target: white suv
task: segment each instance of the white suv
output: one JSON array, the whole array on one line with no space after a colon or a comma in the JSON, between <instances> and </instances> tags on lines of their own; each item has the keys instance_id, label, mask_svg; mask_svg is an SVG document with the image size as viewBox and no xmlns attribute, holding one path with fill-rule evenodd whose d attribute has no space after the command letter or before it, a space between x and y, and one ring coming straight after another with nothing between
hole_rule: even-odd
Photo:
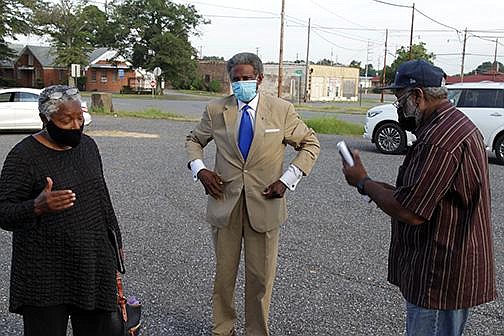
<instances>
[{"instance_id":1,"label":"white suv","mask_svg":"<svg viewBox=\"0 0 504 336\"><path fill-rule=\"evenodd\" d=\"M473 121L483 135L487 150L494 151L499 162L504 165L504 83L486 82L473 83L460 83L447 86L448 90L448 97L453 104ZM371 140L380 152L390 154L402 153L406 147L411 145L416 139L414 135L409 132L402 130L398 123L396 110L392 103L371 108L367 113L364 131L364 138Z\"/></svg>"}]
</instances>

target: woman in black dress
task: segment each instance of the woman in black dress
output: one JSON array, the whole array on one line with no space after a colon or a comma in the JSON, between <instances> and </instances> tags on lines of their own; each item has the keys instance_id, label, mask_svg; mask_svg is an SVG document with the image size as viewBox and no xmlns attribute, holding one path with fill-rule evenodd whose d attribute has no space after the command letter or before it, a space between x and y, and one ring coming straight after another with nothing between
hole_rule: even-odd
<instances>
[{"instance_id":1,"label":"woman in black dress","mask_svg":"<svg viewBox=\"0 0 504 336\"><path fill-rule=\"evenodd\" d=\"M13 232L9 311L23 315L25 336L66 336L69 315L74 335L85 336L111 336L113 331L108 330L117 304L115 275L117 267L116 251L122 248L120 231L104 178L101 158L95 142L82 132L84 122L78 90L67 86L57 85L46 88L40 95L39 106L40 116L44 124L43 130L22 140L9 153L4 163L0 179L0 227ZM114 232L119 246L114 246L108 236Z\"/></svg>"}]
</instances>

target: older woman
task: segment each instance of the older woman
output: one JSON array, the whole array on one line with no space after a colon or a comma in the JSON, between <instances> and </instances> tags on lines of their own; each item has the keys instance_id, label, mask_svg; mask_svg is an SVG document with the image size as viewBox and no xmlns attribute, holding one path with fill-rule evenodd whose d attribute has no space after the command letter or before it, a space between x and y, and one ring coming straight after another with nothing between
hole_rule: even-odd
<instances>
[{"instance_id":1,"label":"older woman","mask_svg":"<svg viewBox=\"0 0 504 336\"><path fill-rule=\"evenodd\" d=\"M91 138L83 134L83 117L78 89L56 84L43 90L39 99L40 116L44 124L43 130L20 141L9 153L4 163L0 179L0 227L13 232L13 244L9 311L23 315L25 336L66 336L69 315L74 335L112 335L108 329L116 306L116 287L115 276L117 267L116 250L121 247L121 236L104 178L101 158L96 144ZM117 246L113 246L109 237L113 232L117 238Z\"/></svg>"}]
</instances>

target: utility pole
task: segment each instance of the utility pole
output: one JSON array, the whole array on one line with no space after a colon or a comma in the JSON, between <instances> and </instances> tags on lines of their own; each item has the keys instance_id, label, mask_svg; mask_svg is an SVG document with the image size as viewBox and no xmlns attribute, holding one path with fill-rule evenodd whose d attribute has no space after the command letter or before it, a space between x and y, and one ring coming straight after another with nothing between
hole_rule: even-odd
<instances>
[{"instance_id":1,"label":"utility pole","mask_svg":"<svg viewBox=\"0 0 504 336\"><path fill-rule=\"evenodd\" d=\"M495 73L497 73L499 69L499 67L497 61L497 54L498 42L498 38L496 38L495 43L495 48L494 59L495 69Z\"/></svg>"},{"instance_id":2,"label":"utility pole","mask_svg":"<svg viewBox=\"0 0 504 336\"><path fill-rule=\"evenodd\" d=\"M282 90L283 70L283 49L284 31L284 27L285 5L285 0L282 0L281 17L281 22L280 39L279 60L278 84L278 97L281 97Z\"/></svg>"},{"instance_id":3,"label":"utility pole","mask_svg":"<svg viewBox=\"0 0 504 336\"><path fill-rule=\"evenodd\" d=\"M413 37L414 19L415 7L415 3L413 3L412 8L412 16L411 23L410 40L409 56L409 60L412 60L413 56L412 53Z\"/></svg>"},{"instance_id":4,"label":"utility pole","mask_svg":"<svg viewBox=\"0 0 504 336\"><path fill-rule=\"evenodd\" d=\"M259 56L259 47L256 47L256 55Z\"/></svg>"},{"instance_id":5,"label":"utility pole","mask_svg":"<svg viewBox=\"0 0 504 336\"><path fill-rule=\"evenodd\" d=\"M368 92L369 83L368 78L368 73L370 61L370 53L372 53L372 51L370 51L371 43L368 39L367 50L366 60L365 69L365 77L366 85L364 89L365 89L365 94L369 93Z\"/></svg>"},{"instance_id":6,"label":"utility pole","mask_svg":"<svg viewBox=\"0 0 504 336\"><path fill-rule=\"evenodd\" d=\"M310 39L310 35L311 19L310 17L308 22L307 41L307 45L306 60L305 67L306 65L305 74L305 82L304 93L305 91L304 98L304 102L307 102L308 98L308 90L309 70L310 70L309 63L309 53Z\"/></svg>"},{"instance_id":7,"label":"utility pole","mask_svg":"<svg viewBox=\"0 0 504 336\"><path fill-rule=\"evenodd\" d=\"M460 82L463 82L464 78L464 71L465 53L466 48L467 32L467 28L465 28L464 35L463 45L462 56L461 68L460 75Z\"/></svg>"},{"instance_id":8,"label":"utility pole","mask_svg":"<svg viewBox=\"0 0 504 336\"><path fill-rule=\"evenodd\" d=\"M388 33L388 29L386 29L385 47L384 58L384 62L382 74L382 86L385 86L385 82L387 61L387 51ZM385 91L381 90L381 95L380 102L384 103L384 92Z\"/></svg>"}]
</instances>

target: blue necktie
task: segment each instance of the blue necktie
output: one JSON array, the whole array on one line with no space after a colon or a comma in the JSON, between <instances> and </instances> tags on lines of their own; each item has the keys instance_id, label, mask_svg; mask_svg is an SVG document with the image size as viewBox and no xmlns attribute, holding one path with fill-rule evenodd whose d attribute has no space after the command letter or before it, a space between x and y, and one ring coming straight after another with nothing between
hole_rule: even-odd
<instances>
[{"instance_id":1,"label":"blue necktie","mask_svg":"<svg viewBox=\"0 0 504 336\"><path fill-rule=\"evenodd\" d=\"M239 130L238 145L244 159L246 161L253 138L253 131L251 119L248 110L250 107L246 104L242 109L242 115Z\"/></svg>"}]
</instances>

